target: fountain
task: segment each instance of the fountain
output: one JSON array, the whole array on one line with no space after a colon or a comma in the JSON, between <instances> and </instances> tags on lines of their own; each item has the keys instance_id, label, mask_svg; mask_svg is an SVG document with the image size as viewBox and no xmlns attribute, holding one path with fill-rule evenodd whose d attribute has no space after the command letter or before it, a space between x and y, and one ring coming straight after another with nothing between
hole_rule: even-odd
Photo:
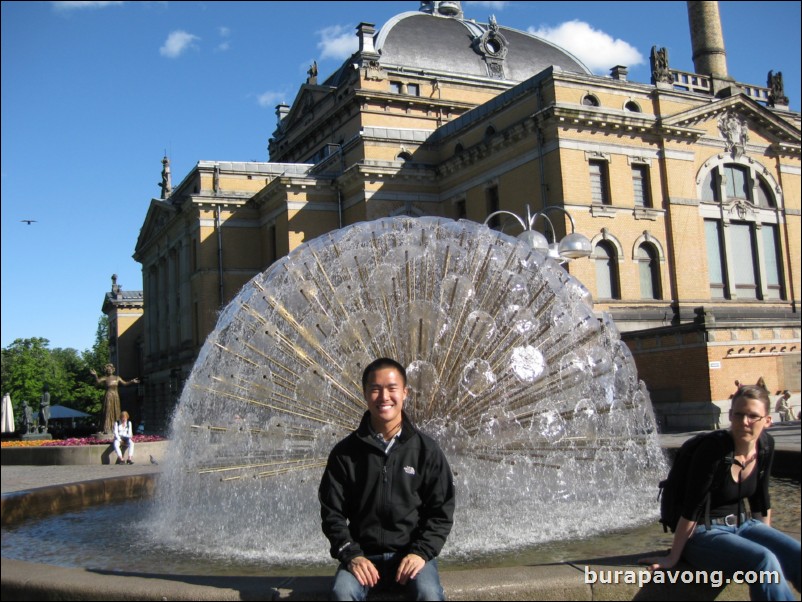
<instances>
[{"instance_id":1,"label":"fountain","mask_svg":"<svg viewBox=\"0 0 802 602\"><path fill-rule=\"evenodd\" d=\"M349 226L306 243L251 280L223 312L199 355L173 419L169 457L159 485L150 529L162 544L279 564L324 561L329 547L320 530L317 488L330 448L356 426L365 409L360 383L363 368L378 356L391 356L407 366L411 392L405 409L417 424L440 442L452 465L458 497L454 528L443 555L459 559L632 526L655 518L655 484L666 471L648 395L610 317L596 318L588 291L555 262L516 239L471 222L432 218L388 218Z\"/></svg>"}]
</instances>

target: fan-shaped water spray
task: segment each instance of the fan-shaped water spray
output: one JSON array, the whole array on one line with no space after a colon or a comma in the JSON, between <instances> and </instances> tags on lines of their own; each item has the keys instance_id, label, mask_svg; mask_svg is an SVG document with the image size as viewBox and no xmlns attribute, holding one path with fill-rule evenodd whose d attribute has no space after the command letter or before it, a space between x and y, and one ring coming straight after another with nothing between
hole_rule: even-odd
<instances>
[{"instance_id":1,"label":"fan-shaped water spray","mask_svg":"<svg viewBox=\"0 0 802 602\"><path fill-rule=\"evenodd\" d=\"M390 218L351 226L306 243L253 279L225 309L196 362L173 420L171 456L160 482L154 528L160 540L226 555L239 554L282 563L325 559L328 546L320 531L316 489L331 446L357 426L365 409L360 382L362 369L377 356L390 356L407 366L411 393L405 409L424 431L437 438L452 464L458 496L454 527L444 554L466 556L629 526L654 514L654 484L664 469L652 411L629 354L610 318L596 319L588 291L558 265L519 241L472 222L429 218Z\"/></svg>"}]
</instances>

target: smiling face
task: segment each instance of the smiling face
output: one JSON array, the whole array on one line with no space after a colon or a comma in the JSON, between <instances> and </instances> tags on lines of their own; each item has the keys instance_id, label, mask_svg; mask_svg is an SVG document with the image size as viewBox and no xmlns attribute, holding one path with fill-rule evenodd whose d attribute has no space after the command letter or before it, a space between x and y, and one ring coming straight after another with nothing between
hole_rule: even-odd
<instances>
[{"instance_id":1,"label":"smiling face","mask_svg":"<svg viewBox=\"0 0 802 602\"><path fill-rule=\"evenodd\" d=\"M364 395L371 417L371 424L376 432L384 434L392 431L401 424L404 401L408 393L408 389L402 375L395 367L385 367L371 372L368 376L364 391Z\"/></svg>"}]
</instances>

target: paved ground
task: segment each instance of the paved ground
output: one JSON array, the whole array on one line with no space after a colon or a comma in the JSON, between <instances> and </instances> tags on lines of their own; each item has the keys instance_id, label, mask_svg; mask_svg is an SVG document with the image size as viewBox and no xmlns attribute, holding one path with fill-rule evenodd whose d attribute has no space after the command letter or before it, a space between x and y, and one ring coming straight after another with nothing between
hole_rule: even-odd
<instances>
[{"instance_id":1,"label":"paved ground","mask_svg":"<svg viewBox=\"0 0 802 602\"><path fill-rule=\"evenodd\" d=\"M49 566L44 571L42 565L2 558L2 600L88 599L193 600L319 600L326 599L330 579L321 577L188 577L148 574L105 572ZM620 582L616 584L588 583L587 574L589 569L601 575L623 569L636 573L643 570L634 563L644 550L634 556L614 558L595 558L576 563L484 569L442 571L442 581L451 600L685 600L747 600L749 595L745 585L728 585L721 589L696 584L646 585ZM1 474L2 494L86 481L111 480L118 476L156 474L161 466L148 464L129 465L3 466ZM799 467L801 446L800 421L774 426L771 431L775 438L777 449L789 457L789 461ZM664 447L677 447L695 432L660 435Z\"/></svg>"}]
</instances>

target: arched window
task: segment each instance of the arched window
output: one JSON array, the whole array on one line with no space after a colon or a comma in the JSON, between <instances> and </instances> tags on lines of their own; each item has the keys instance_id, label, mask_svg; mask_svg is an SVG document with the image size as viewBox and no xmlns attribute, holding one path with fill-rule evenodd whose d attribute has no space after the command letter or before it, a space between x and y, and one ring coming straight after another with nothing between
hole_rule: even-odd
<instances>
[{"instance_id":1,"label":"arched window","mask_svg":"<svg viewBox=\"0 0 802 602\"><path fill-rule=\"evenodd\" d=\"M624 106L625 110L632 112L640 113L642 111L641 110L638 104L633 101L628 101Z\"/></svg>"},{"instance_id":2,"label":"arched window","mask_svg":"<svg viewBox=\"0 0 802 602\"><path fill-rule=\"evenodd\" d=\"M600 102L593 94L588 94L583 97L582 102L583 105L596 107L600 106Z\"/></svg>"},{"instance_id":3,"label":"arched window","mask_svg":"<svg viewBox=\"0 0 802 602\"><path fill-rule=\"evenodd\" d=\"M454 156L458 156L464 152L464 147L462 143L458 143L455 145L454 152Z\"/></svg>"},{"instance_id":4,"label":"arched window","mask_svg":"<svg viewBox=\"0 0 802 602\"><path fill-rule=\"evenodd\" d=\"M408 151L402 151L397 155L396 159L399 161L405 162L410 161L413 159L412 154Z\"/></svg>"},{"instance_id":5,"label":"arched window","mask_svg":"<svg viewBox=\"0 0 802 602\"><path fill-rule=\"evenodd\" d=\"M486 139L490 138L495 135L496 131L496 129L491 125L490 124L485 131L484 136Z\"/></svg>"},{"instance_id":6,"label":"arched window","mask_svg":"<svg viewBox=\"0 0 802 602\"><path fill-rule=\"evenodd\" d=\"M776 209L776 202L771 190L766 182L761 178L759 180L757 192L757 203L758 207Z\"/></svg>"},{"instance_id":7,"label":"arched window","mask_svg":"<svg viewBox=\"0 0 802 602\"><path fill-rule=\"evenodd\" d=\"M600 299L620 299L620 292L617 261L617 254L614 245L607 241L600 241L596 245L593 256L596 272L597 296Z\"/></svg>"},{"instance_id":8,"label":"arched window","mask_svg":"<svg viewBox=\"0 0 802 602\"><path fill-rule=\"evenodd\" d=\"M654 246L648 243L643 243L637 248L636 259L638 263L641 295L642 299L662 299L660 276L660 267L658 254Z\"/></svg>"},{"instance_id":9,"label":"arched window","mask_svg":"<svg viewBox=\"0 0 802 602\"><path fill-rule=\"evenodd\" d=\"M777 208L777 202L771 187L764 177L753 168L746 165L734 163L724 163L713 168L706 173L700 189L701 200L711 202L745 201L762 208Z\"/></svg>"}]
</instances>

